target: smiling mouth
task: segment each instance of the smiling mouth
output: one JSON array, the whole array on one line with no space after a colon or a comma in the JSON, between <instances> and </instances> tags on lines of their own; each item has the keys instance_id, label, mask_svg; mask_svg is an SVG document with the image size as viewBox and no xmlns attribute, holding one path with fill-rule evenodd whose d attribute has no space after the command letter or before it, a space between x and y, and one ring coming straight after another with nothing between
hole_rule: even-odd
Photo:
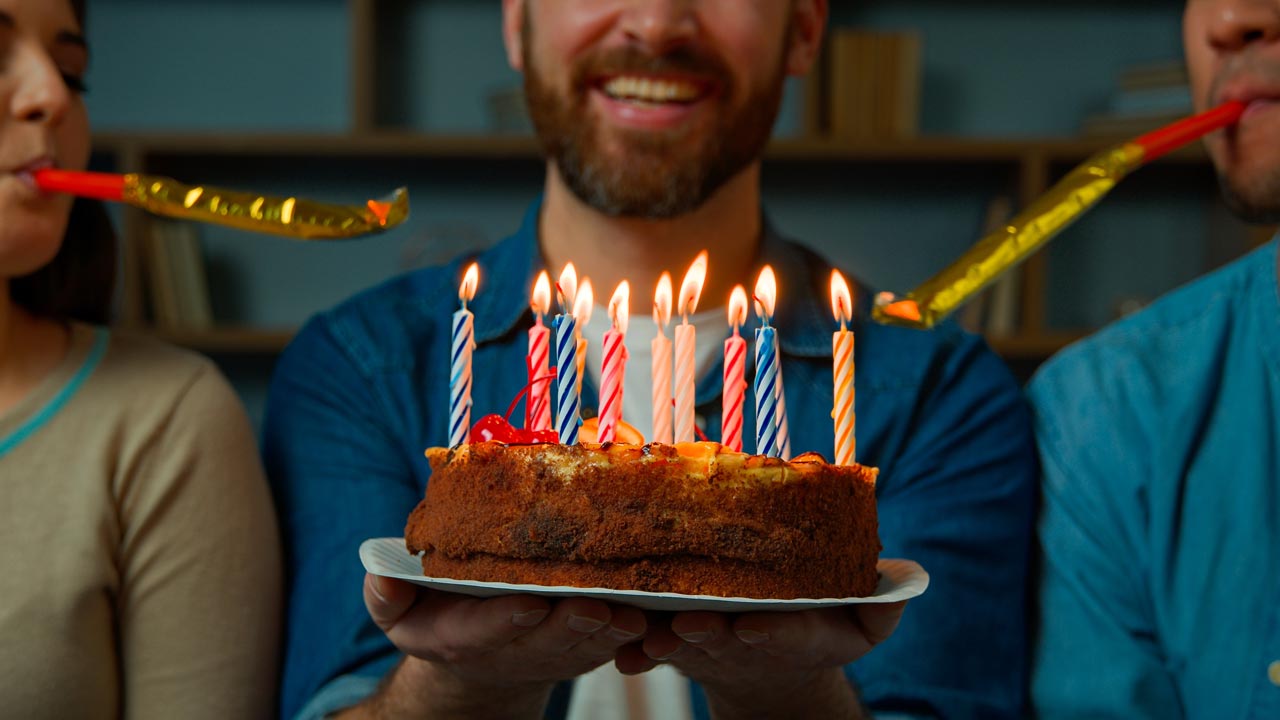
<instances>
[{"instance_id":1,"label":"smiling mouth","mask_svg":"<svg viewBox=\"0 0 1280 720\"><path fill-rule=\"evenodd\" d=\"M607 96L614 100L649 106L656 106L668 104L690 104L702 98L705 90L698 84L683 80L667 78L662 79L634 76L616 76L603 83L600 87Z\"/></svg>"}]
</instances>

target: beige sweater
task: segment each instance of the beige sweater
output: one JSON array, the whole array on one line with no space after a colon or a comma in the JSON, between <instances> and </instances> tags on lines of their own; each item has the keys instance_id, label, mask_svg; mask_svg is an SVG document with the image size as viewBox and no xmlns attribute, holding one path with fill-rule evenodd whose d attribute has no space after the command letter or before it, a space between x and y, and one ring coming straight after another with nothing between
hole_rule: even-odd
<instances>
[{"instance_id":1,"label":"beige sweater","mask_svg":"<svg viewBox=\"0 0 1280 720\"><path fill-rule=\"evenodd\" d=\"M70 355L41 386L0 419L0 718L264 718L274 711L281 594L279 542L271 503L249 424L232 390L209 360L147 340L76 325Z\"/></svg>"}]
</instances>

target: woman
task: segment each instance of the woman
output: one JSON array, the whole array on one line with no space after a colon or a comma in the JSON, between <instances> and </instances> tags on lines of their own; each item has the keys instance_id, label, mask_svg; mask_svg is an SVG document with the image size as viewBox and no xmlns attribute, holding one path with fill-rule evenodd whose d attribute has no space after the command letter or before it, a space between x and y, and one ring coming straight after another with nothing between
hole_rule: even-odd
<instances>
[{"instance_id":1,"label":"woman","mask_svg":"<svg viewBox=\"0 0 1280 720\"><path fill-rule=\"evenodd\" d=\"M280 612L279 547L272 509L249 425L231 389L208 360L141 338L125 337L84 321L103 321L110 301L113 245L102 208L37 191L30 172L45 165L83 169L89 157L89 129L82 93L88 54L82 33L84 0L0 0L0 534L0 715L7 717L251 718L272 713Z\"/></svg>"}]
</instances>

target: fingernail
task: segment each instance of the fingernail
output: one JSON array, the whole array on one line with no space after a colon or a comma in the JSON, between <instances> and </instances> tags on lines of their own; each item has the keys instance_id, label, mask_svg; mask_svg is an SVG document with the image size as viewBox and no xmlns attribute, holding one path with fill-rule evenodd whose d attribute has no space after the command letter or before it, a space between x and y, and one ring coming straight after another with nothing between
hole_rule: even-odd
<instances>
[{"instance_id":1,"label":"fingernail","mask_svg":"<svg viewBox=\"0 0 1280 720\"><path fill-rule=\"evenodd\" d=\"M661 662L669 660L680 654L687 646L683 644L681 644L674 650L660 657L650 656L653 660Z\"/></svg>"},{"instance_id":2,"label":"fingernail","mask_svg":"<svg viewBox=\"0 0 1280 720\"><path fill-rule=\"evenodd\" d=\"M704 642L711 638L711 632L700 631L702 632L676 633L679 637L687 642L696 644Z\"/></svg>"},{"instance_id":3,"label":"fingernail","mask_svg":"<svg viewBox=\"0 0 1280 720\"><path fill-rule=\"evenodd\" d=\"M519 612L512 614L512 623L518 626L527 627L532 627L537 625L545 619L548 614L548 610L533 610L531 611Z\"/></svg>"},{"instance_id":4,"label":"fingernail","mask_svg":"<svg viewBox=\"0 0 1280 720\"><path fill-rule=\"evenodd\" d=\"M581 616L571 615L567 623L569 628L577 632L586 633L592 633L605 626L605 622L598 620Z\"/></svg>"},{"instance_id":5,"label":"fingernail","mask_svg":"<svg viewBox=\"0 0 1280 720\"><path fill-rule=\"evenodd\" d=\"M615 627L611 627L607 633L608 638L618 641L626 642L639 638L640 634L631 632Z\"/></svg>"},{"instance_id":6,"label":"fingernail","mask_svg":"<svg viewBox=\"0 0 1280 720\"><path fill-rule=\"evenodd\" d=\"M769 634L751 630L744 629L735 631L737 636L742 642L749 644L758 644L763 643L769 640Z\"/></svg>"},{"instance_id":7,"label":"fingernail","mask_svg":"<svg viewBox=\"0 0 1280 720\"><path fill-rule=\"evenodd\" d=\"M381 587L382 580L379 576L371 575L370 578L370 589L377 598L380 601L385 604L389 602L386 597Z\"/></svg>"}]
</instances>

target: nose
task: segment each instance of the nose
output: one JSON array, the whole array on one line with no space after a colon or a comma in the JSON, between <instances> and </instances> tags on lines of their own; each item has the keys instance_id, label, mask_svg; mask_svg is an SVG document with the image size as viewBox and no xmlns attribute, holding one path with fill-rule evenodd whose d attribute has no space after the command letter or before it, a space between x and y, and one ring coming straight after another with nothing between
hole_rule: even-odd
<instances>
[{"instance_id":1,"label":"nose","mask_svg":"<svg viewBox=\"0 0 1280 720\"><path fill-rule=\"evenodd\" d=\"M1272 0L1211 0L1214 6L1209 15L1208 35L1210 43L1218 50L1231 51L1240 50L1250 45L1271 43L1280 38L1280 4Z\"/></svg>"},{"instance_id":2,"label":"nose","mask_svg":"<svg viewBox=\"0 0 1280 720\"><path fill-rule=\"evenodd\" d=\"M32 49L13 60L13 66L18 83L10 102L12 117L19 121L49 125L56 125L66 113L71 101L71 93L57 66L43 49Z\"/></svg>"},{"instance_id":3,"label":"nose","mask_svg":"<svg viewBox=\"0 0 1280 720\"><path fill-rule=\"evenodd\" d=\"M629 41L640 45L657 55L688 42L697 35L698 25L691 0L635 0L628 4L622 19L622 29Z\"/></svg>"}]
</instances>

